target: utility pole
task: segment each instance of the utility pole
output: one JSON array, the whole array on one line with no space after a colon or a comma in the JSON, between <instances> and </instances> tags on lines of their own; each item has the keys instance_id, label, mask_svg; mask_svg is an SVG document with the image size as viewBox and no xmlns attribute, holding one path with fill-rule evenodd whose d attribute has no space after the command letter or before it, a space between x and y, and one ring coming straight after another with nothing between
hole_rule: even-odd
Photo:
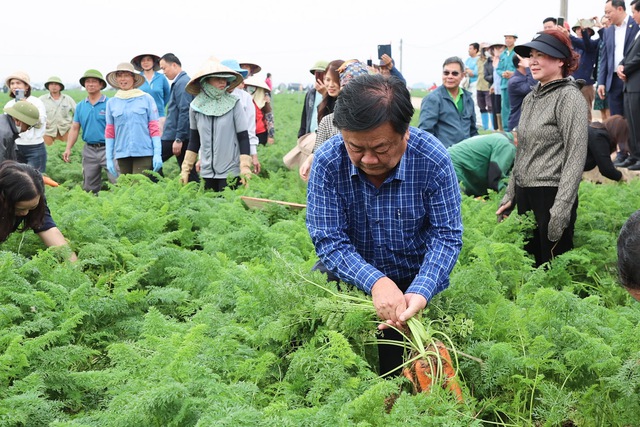
<instances>
[{"instance_id":1,"label":"utility pole","mask_svg":"<svg viewBox=\"0 0 640 427\"><path fill-rule=\"evenodd\" d=\"M565 18L565 22L567 22L568 16L568 0L560 0L560 11L559 16L560 16Z\"/></svg>"}]
</instances>

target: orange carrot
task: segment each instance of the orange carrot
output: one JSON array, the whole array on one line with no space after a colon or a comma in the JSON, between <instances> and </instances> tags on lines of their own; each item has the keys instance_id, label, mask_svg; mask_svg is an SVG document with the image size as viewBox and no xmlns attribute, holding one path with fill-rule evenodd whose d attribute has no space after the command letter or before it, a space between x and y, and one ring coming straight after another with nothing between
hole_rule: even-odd
<instances>
[{"instance_id":1,"label":"orange carrot","mask_svg":"<svg viewBox=\"0 0 640 427\"><path fill-rule=\"evenodd\" d=\"M52 187L56 187L60 185L55 181L47 176L43 175L43 180L44 184Z\"/></svg>"},{"instance_id":2,"label":"orange carrot","mask_svg":"<svg viewBox=\"0 0 640 427\"><path fill-rule=\"evenodd\" d=\"M434 381L439 378L443 378L443 387L447 389L455 395L458 402L463 402L463 398L461 389L456 378L456 373L450 356L448 351L442 342L436 341L435 346L432 344L427 347L427 351L433 352L439 355L441 365L438 364L438 356L432 354L424 358L417 359L407 367L403 369L403 375L411 382L414 393L425 392L429 392ZM440 366L443 372L439 372Z\"/></svg>"}]
</instances>

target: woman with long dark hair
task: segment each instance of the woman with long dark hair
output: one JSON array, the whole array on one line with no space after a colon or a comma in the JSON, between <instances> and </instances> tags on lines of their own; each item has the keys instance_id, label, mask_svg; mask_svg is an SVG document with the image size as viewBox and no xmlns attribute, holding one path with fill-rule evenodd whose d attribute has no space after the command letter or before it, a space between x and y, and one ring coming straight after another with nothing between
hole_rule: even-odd
<instances>
[{"instance_id":1,"label":"woman with long dark hair","mask_svg":"<svg viewBox=\"0 0 640 427\"><path fill-rule=\"evenodd\" d=\"M584 171L589 171L593 169L597 166L600 173L607 178L616 181L623 179L623 173L614 166L611 155L620 144L626 144L629 137L629 131L626 119L620 115L612 115L602 122L591 122L588 129L588 151Z\"/></svg>"},{"instance_id":2,"label":"woman with long dark hair","mask_svg":"<svg viewBox=\"0 0 640 427\"><path fill-rule=\"evenodd\" d=\"M318 107L318 126L324 117L332 113L338 96L340 92L340 76L338 71L339 67L345 62L339 59L330 62L325 70L324 79L324 84L326 89L326 93Z\"/></svg>"},{"instance_id":3,"label":"woman with long dark hair","mask_svg":"<svg viewBox=\"0 0 640 427\"><path fill-rule=\"evenodd\" d=\"M520 215L532 210L537 225L532 237L524 248L535 257L535 265L539 266L573 248L573 237L578 201L578 190L586 160L588 137L588 107L580 90L580 86L570 75L577 68L579 57L573 50L569 36L562 31L555 29L538 33L531 42L515 47L517 55L529 58L531 74L538 83L523 101L521 117L518 126L518 144L514 166L506 193L496 214L500 217L507 214L516 204Z\"/></svg>"},{"instance_id":4,"label":"woman with long dark hair","mask_svg":"<svg viewBox=\"0 0 640 427\"><path fill-rule=\"evenodd\" d=\"M0 164L0 242L4 242L10 234L16 231L22 232L31 229L37 234L47 247L68 245L66 240L51 217L45 198L43 178L40 172L31 166L11 160L6 160ZM75 261L76 255L72 253L70 259Z\"/></svg>"}]
</instances>

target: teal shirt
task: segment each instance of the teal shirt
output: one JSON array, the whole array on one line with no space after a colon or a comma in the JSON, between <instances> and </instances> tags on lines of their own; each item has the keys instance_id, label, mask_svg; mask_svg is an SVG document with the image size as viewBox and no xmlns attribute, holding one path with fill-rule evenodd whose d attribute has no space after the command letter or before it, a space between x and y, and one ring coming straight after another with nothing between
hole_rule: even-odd
<instances>
[{"instance_id":1,"label":"teal shirt","mask_svg":"<svg viewBox=\"0 0 640 427\"><path fill-rule=\"evenodd\" d=\"M513 55L515 55L515 49L506 49L501 53L498 65L496 70L499 76L502 76L502 73L506 71L515 71L516 68L513 63ZM501 80L501 89L507 90L507 87L509 79L503 78ZM502 96L506 96L503 93Z\"/></svg>"},{"instance_id":2,"label":"teal shirt","mask_svg":"<svg viewBox=\"0 0 640 427\"><path fill-rule=\"evenodd\" d=\"M492 133L476 136L466 139L452 146L447 149L451 158L457 178L462 187L465 194L472 196L481 196L486 195L489 189L499 191L506 186L505 178L512 167L515 157L516 147L507 136L501 133Z\"/></svg>"}]
</instances>

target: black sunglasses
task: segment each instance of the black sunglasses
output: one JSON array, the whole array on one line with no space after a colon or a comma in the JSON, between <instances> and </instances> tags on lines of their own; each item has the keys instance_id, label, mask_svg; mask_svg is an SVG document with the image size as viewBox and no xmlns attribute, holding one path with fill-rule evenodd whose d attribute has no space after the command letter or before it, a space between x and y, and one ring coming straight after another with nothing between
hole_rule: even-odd
<instances>
[{"instance_id":1,"label":"black sunglasses","mask_svg":"<svg viewBox=\"0 0 640 427\"><path fill-rule=\"evenodd\" d=\"M445 76L449 76L450 74L456 77L460 75L461 73L458 71L453 71L443 70L443 75Z\"/></svg>"}]
</instances>

